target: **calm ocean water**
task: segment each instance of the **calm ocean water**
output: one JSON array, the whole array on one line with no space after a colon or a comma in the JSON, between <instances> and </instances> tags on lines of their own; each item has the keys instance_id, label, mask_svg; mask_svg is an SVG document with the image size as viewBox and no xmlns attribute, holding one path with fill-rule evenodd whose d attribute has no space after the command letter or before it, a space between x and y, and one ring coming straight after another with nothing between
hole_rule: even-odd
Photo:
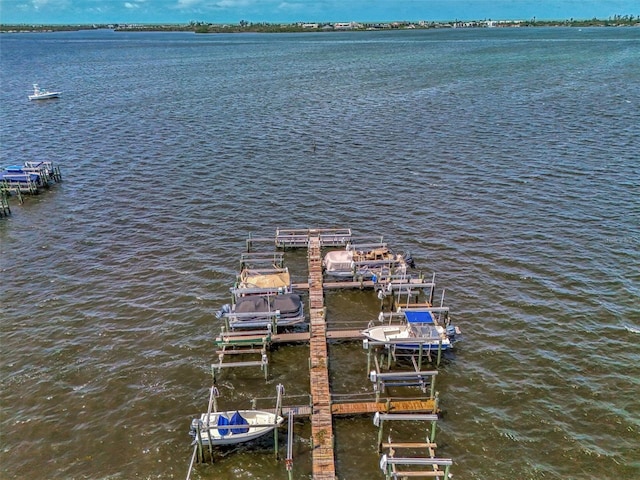
<instances>
[{"instance_id":1,"label":"calm ocean water","mask_svg":"<svg viewBox=\"0 0 640 480\"><path fill-rule=\"evenodd\" d=\"M190 419L206 408L217 324L213 314L228 298L247 235L272 236L277 228L350 227L360 235L381 235L396 248L410 250L424 274L434 273L465 339L443 368L437 382L444 414L438 430L439 456L454 458L454 479L636 479L640 471L640 29L537 29L198 36L191 34L88 32L0 36L0 165L35 159L52 160L61 166L64 182L20 205L12 198L12 216L0 220L1 383L0 478L96 479L185 478L192 450L188 433ZM308 393L307 352L305 346L282 346L272 353L269 381L256 370L223 373L220 407L248 407L250 398L275 396L275 384L284 383L288 396ZM337 475L342 479L382 479L375 447L377 431L368 417L335 420ZM223 452L215 465L198 465L192 478L287 479L284 463L275 461L268 437L265 444ZM330 345L331 382L334 392L369 391L365 353L359 343ZM371 292L332 292L326 295L329 322L375 319L379 303ZM310 425L302 420L295 427L294 478L311 478ZM60 100L33 104L27 100L33 82L64 92ZM286 262L304 278L305 251L286 253Z\"/></svg>"}]
</instances>

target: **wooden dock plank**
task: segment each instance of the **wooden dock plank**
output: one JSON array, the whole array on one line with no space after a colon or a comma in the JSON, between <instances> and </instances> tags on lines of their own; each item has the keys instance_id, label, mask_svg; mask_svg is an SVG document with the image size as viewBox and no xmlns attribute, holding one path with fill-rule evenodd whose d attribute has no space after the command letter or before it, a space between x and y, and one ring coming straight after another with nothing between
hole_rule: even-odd
<instances>
[{"instance_id":1,"label":"wooden dock plank","mask_svg":"<svg viewBox=\"0 0 640 480\"><path fill-rule=\"evenodd\" d=\"M331 405L333 415L351 415L366 414L378 412L383 413L420 412L435 413L437 408L435 400L429 399L423 400L392 401L388 402L364 402L342 403L335 403Z\"/></svg>"}]
</instances>

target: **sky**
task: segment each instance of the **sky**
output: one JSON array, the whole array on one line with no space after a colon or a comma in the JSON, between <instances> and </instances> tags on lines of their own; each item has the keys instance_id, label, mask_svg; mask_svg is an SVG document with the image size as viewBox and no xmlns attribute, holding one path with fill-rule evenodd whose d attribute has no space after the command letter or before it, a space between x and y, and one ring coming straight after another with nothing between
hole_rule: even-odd
<instances>
[{"instance_id":1,"label":"sky","mask_svg":"<svg viewBox=\"0 0 640 480\"><path fill-rule=\"evenodd\" d=\"M640 15L640 0L0 0L0 24L78 24L145 23L150 24L199 22L236 24L243 20L251 23L344 22L354 21L361 22L406 21L496 20L565 19L604 19L617 15Z\"/></svg>"}]
</instances>

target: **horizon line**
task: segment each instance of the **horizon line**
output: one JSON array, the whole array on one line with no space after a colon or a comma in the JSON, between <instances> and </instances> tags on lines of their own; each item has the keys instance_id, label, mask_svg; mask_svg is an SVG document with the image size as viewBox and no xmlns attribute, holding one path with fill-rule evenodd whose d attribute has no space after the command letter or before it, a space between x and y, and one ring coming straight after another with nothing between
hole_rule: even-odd
<instances>
[{"instance_id":1,"label":"horizon line","mask_svg":"<svg viewBox=\"0 0 640 480\"><path fill-rule=\"evenodd\" d=\"M294 25L312 23L323 23L327 24L344 23L374 24L379 23L407 23L411 24L420 22L439 23L462 22L486 22L490 21L507 23L512 22L560 22L601 21L611 21L622 20L631 21L635 20L640 22L640 15L626 14L628 15L620 15L616 14L606 18L590 17L592 18L547 18L541 19L534 16L530 19L507 19L493 20L489 18L477 19L460 19L436 20L394 20L360 21L355 20L345 21L304 21L286 22L272 21L248 22L249 25L256 24ZM128 21L106 22L90 22L68 23L64 22L56 23L41 23L25 22L21 23L11 22L0 22L0 26L10 25L51 26L73 26L96 25L126 24L149 25L180 25L201 24L203 23L211 25L241 25L242 20L235 23L231 22L226 22L216 23L203 20L191 20L183 22L136 22Z\"/></svg>"}]
</instances>

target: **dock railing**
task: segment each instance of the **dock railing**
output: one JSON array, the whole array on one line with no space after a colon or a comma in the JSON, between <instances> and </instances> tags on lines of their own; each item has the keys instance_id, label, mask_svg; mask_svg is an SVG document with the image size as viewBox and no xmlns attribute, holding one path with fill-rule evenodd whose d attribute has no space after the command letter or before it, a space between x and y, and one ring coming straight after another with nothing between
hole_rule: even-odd
<instances>
[{"instance_id":1,"label":"dock railing","mask_svg":"<svg viewBox=\"0 0 640 480\"><path fill-rule=\"evenodd\" d=\"M240 271L247 269L253 269L268 266L272 266L279 269L284 268L284 252L249 252L241 254L240 263Z\"/></svg>"},{"instance_id":2,"label":"dock railing","mask_svg":"<svg viewBox=\"0 0 640 480\"><path fill-rule=\"evenodd\" d=\"M328 246L343 246L347 244L353 236L350 228L330 228L308 229L282 229L278 228L276 231L275 242L276 247L281 248L307 248L310 237L318 237L321 247Z\"/></svg>"}]
</instances>

